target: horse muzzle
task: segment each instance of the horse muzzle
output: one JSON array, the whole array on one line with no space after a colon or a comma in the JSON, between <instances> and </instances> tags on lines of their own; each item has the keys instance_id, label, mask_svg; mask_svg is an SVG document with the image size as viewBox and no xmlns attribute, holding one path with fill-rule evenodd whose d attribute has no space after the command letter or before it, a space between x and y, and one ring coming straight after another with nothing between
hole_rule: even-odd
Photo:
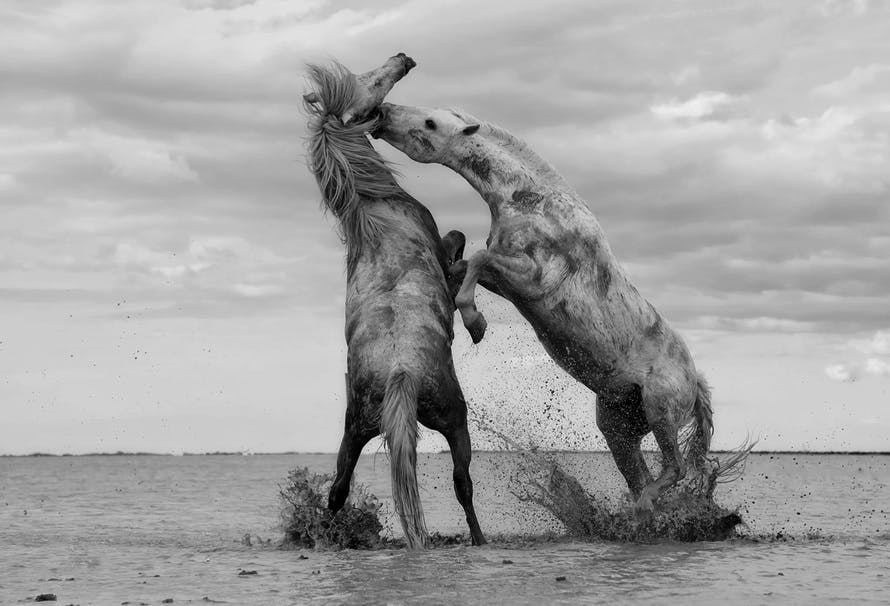
<instances>
[{"instance_id":1,"label":"horse muzzle","mask_svg":"<svg viewBox=\"0 0 890 606\"><path fill-rule=\"evenodd\" d=\"M413 68L417 65L415 61L404 53L400 52L394 57L401 59L403 63L406 74Z\"/></svg>"}]
</instances>

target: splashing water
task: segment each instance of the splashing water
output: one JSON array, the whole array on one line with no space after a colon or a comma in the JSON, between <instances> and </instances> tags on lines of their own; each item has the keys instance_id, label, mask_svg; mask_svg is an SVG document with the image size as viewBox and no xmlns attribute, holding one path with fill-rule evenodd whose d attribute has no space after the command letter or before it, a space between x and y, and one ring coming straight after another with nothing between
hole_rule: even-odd
<instances>
[{"instance_id":1,"label":"splashing water","mask_svg":"<svg viewBox=\"0 0 890 606\"><path fill-rule=\"evenodd\" d=\"M650 542L658 540L697 541L723 540L734 536L736 526L743 522L737 511L728 510L688 485L668 491L659 498L656 512L645 522L639 523L634 516L630 502L614 503L607 497L597 497L587 492L574 477L566 472L555 460L533 452L525 452L526 464L523 471L524 479L514 478L520 487L513 492L520 500L537 504L554 515L574 538L591 541Z\"/></svg>"},{"instance_id":2,"label":"splashing water","mask_svg":"<svg viewBox=\"0 0 890 606\"><path fill-rule=\"evenodd\" d=\"M621 503L588 493L574 476L566 472L554 458L541 453L534 448L525 448L487 422L476 416L474 424L520 455L523 461L519 472L511 478L514 494L520 501L533 503L544 508L563 524L570 535L576 539L590 541L650 542L659 540L690 541L709 541L724 540L736 536L735 527L744 523L738 511L725 508L714 501L713 494L717 484L733 481L741 475L745 460L754 444L747 444L725 461L711 460L711 472L707 476L692 474L691 478L666 491L658 500L654 514L643 523L635 518L630 497Z\"/></svg>"}]
</instances>

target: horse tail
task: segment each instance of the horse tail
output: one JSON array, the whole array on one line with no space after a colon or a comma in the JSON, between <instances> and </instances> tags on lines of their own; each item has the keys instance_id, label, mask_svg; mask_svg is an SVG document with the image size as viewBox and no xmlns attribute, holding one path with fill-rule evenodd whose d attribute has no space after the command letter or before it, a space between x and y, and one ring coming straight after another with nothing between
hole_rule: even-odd
<instances>
[{"instance_id":1,"label":"horse tail","mask_svg":"<svg viewBox=\"0 0 890 606\"><path fill-rule=\"evenodd\" d=\"M713 425L713 413L711 403L711 390L703 374L699 372L696 379L696 396L693 409L693 429L689 441L687 456L687 464L701 472L706 472L708 467L707 456L714 430Z\"/></svg>"},{"instance_id":2,"label":"horse tail","mask_svg":"<svg viewBox=\"0 0 890 606\"><path fill-rule=\"evenodd\" d=\"M418 436L417 413L417 400L419 388L419 381L400 365L396 365L388 376L382 405L380 426L382 435L390 452L392 492L395 505L409 548L425 548L427 540L427 531L420 499L416 474L416 447Z\"/></svg>"},{"instance_id":3,"label":"horse tail","mask_svg":"<svg viewBox=\"0 0 890 606\"><path fill-rule=\"evenodd\" d=\"M692 430L687 440L687 464L697 472L695 484L708 498L712 497L717 484L730 482L738 478L743 472L748 455L756 443L756 440L747 439L737 448L731 451L728 457L722 460L715 457L708 457L710 445L714 430L710 388L702 373L697 374L697 390L693 413L694 418Z\"/></svg>"}]
</instances>

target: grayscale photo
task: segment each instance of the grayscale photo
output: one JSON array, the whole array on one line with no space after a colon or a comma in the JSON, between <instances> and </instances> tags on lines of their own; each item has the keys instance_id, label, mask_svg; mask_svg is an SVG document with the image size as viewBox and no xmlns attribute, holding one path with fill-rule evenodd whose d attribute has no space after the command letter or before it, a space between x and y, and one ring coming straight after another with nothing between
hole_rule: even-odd
<instances>
[{"instance_id":1,"label":"grayscale photo","mask_svg":"<svg viewBox=\"0 0 890 606\"><path fill-rule=\"evenodd\" d=\"M890 572L890 6L882 0L494 2L368 0L0 0L0 605L321 604L885 604Z\"/></svg>"}]
</instances>

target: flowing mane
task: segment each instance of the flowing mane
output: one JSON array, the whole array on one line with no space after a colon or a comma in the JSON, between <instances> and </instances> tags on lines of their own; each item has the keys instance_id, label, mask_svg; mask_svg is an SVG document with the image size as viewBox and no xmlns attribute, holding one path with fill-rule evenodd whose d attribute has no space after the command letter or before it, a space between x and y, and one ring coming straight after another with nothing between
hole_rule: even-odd
<instances>
[{"instance_id":1,"label":"flowing mane","mask_svg":"<svg viewBox=\"0 0 890 606\"><path fill-rule=\"evenodd\" d=\"M315 176L322 194L325 207L336 216L340 224L341 236L347 247L347 267L350 271L359 259L365 244L376 246L383 231L391 227L379 213L373 213L362 204L362 200L405 198L406 194L398 184L391 169L383 157L372 147L365 133L373 130L377 125L378 119L367 117L346 126L338 117L353 104L359 92L356 77L340 64L334 63L327 68L316 65L306 66L318 102L303 101L305 109L310 116L308 149L310 170Z\"/></svg>"}]
</instances>

